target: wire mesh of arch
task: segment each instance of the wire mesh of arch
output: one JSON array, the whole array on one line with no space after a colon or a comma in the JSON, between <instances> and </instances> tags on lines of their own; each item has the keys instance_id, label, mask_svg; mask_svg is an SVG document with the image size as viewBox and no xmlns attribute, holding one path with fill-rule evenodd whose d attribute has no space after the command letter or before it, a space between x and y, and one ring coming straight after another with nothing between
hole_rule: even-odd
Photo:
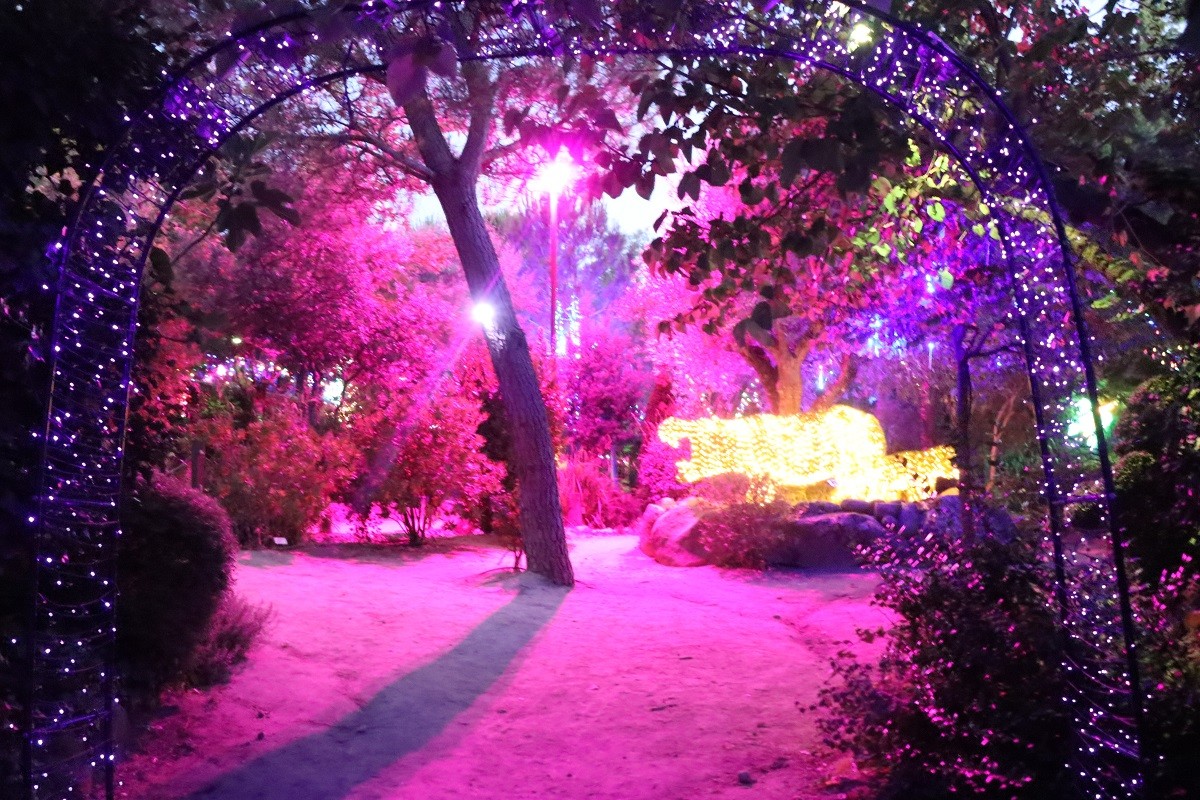
<instances>
[{"instance_id":1,"label":"wire mesh of arch","mask_svg":"<svg viewBox=\"0 0 1200 800\"><path fill-rule=\"evenodd\" d=\"M322 84L382 68L377 61L350 56L334 67L308 53L321 42L402 34L415 16L437 19L442 2L368 3L278 16L229 34L166 83L159 102L130 120L125 136L112 147L70 230L52 249L59 269L52 349L53 381L45 431L43 479L36 520L35 620L27 643L30 699L26 721L28 796L39 800L113 794L115 550L122 453L135 335L140 277L156 232L181 191L219 146L274 105ZM1060 608L1070 642L1066 665L1076 689L1069 698L1079 730L1073 769L1090 797L1118 798L1142 795L1136 723L1140 706L1127 585L1115 531L1091 541L1064 546L1064 511L1086 500L1108 508L1113 483L1099 415L1088 340L1062 222L1043 167L1023 130L993 90L937 37L855 3L797 2L750 15L736 5L701 1L688 6L688 22L630 42L617 27L559 20L536 4L525 4L481 42L455 43L461 60L652 52L738 59L769 57L794 59L800 82L811 69L832 70L894 104L959 162L991 209L1000 234L1004 274L1014 300L1009 315L1023 342L1044 465L1043 491ZM1098 436L1095 452L1081 454L1065 435L1071 406L1081 395L1090 402ZM1076 595L1083 584L1112 598L1106 614L1089 614ZM1104 486L1102 494L1080 494L1075 486Z\"/></svg>"}]
</instances>

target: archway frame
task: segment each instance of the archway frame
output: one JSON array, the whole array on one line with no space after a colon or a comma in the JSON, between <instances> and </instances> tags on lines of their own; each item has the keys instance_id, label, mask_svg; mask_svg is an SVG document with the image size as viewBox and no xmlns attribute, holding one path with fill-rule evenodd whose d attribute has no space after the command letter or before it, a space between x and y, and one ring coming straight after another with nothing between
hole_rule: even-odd
<instances>
[{"instance_id":1,"label":"archway frame","mask_svg":"<svg viewBox=\"0 0 1200 800\"><path fill-rule=\"evenodd\" d=\"M29 520L35 547L35 616L26 642L29 699L25 720L27 797L74 797L79 780L103 781L108 798L113 796L115 546L121 470L140 279L153 239L181 192L219 146L273 107L306 91L354 75L386 69L381 63L345 63L331 72L311 71L304 57L306 38L393 24L407 14L436 14L443 4L427 0L385 3L370 0L322 12L294 11L246 25L190 60L111 148L70 229L53 248L59 273L51 348L52 375L37 514ZM702 26L665 30L654 47L632 46L599 27L554 27L533 4L478 50L457 53L460 60L503 60L585 53L596 55L670 54L700 57L783 58L840 75L900 109L961 166L994 212L1013 293L1013 319L1021 335L1035 409L1059 608L1080 687L1075 704L1080 739L1074 765L1098 797L1139 797L1141 769L1136 727L1107 712L1116 704L1141 714L1135 631L1120 535L1109 509L1115 489L1100 413L1090 344L1064 223L1045 168L1015 115L974 69L937 38L857 0L781 3L751 16L716 0L689 7ZM1065 508L1090 501L1103 507L1109 526L1104 559L1064 548ZM1065 438L1070 405L1081 394L1090 404L1097 437L1094 468L1075 461ZM1072 586L1084 570L1096 576L1118 600L1119 614L1108 620L1082 619ZM1113 639L1124 643L1122 664L1103 661ZM1073 494L1072 486L1097 481L1104 494ZM850 43L855 27L868 26L869 42Z\"/></svg>"}]
</instances>

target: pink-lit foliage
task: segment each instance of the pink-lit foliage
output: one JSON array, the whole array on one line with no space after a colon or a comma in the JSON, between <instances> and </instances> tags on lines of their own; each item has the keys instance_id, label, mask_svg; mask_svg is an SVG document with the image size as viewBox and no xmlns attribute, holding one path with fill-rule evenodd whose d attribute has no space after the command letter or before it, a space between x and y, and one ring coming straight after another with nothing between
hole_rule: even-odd
<instances>
[{"instance_id":1,"label":"pink-lit foliage","mask_svg":"<svg viewBox=\"0 0 1200 800\"><path fill-rule=\"evenodd\" d=\"M579 351L576 356L565 360L562 371L568 416L567 440L573 454L586 458L607 455L612 448L637 437L640 431L640 417L650 390L652 374L650 365L634 337L619 327L620 323L611 319L598 323L587 319L582 326Z\"/></svg>"},{"instance_id":2,"label":"pink-lit foliage","mask_svg":"<svg viewBox=\"0 0 1200 800\"><path fill-rule=\"evenodd\" d=\"M292 544L305 540L308 531L321 517L335 493L351 478L357 459L357 449L345 439L328 432L320 432L311 425L304 405L255 381L233 379L205 392L204 410L187 424L186 435L203 442L206 456L203 477L204 489L219 500L232 519L239 541L246 546L260 547L278 537Z\"/></svg>"},{"instance_id":3,"label":"pink-lit foliage","mask_svg":"<svg viewBox=\"0 0 1200 800\"><path fill-rule=\"evenodd\" d=\"M191 398L175 432L177 440L201 439L209 458L204 483L229 507L244 541L255 543L274 536L301 541L334 497L358 501L364 515L373 504L401 515L411 541L421 542L435 516L456 506L476 516L481 497L501 494L504 467L483 453L482 400L497 390L480 327L468 314L470 305L452 241L435 227L412 229L395 219L402 211L387 195L339 168L302 180L284 173L277 182L295 192L302 227L265 218L257 236L231 253L212 237L196 239L207 212L200 199L182 206L167 243L183 255L173 270L184 304L168 322L176 339L199 341L210 351L208 369L194 371L197 359L152 360L148 368L176 376L178 397ZM527 281L510 282L517 305L535 303ZM515 253L501 247L502 267L515 274Z\"/></svg>"}]
</instances>

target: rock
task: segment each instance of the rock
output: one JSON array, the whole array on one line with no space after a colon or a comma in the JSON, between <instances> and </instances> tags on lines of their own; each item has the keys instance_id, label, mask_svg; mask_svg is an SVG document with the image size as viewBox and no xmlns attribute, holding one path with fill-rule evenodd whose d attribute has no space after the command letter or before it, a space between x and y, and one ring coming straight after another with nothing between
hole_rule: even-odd
<instances>
[{"instance_id":1,"label":"rock","mask_svg":"<svg viewBox=\"0 0 1200 800\"><path fill-rule=\"evenodd\" d=\"M737 778L739 784L745 786L751 786L756 782L748 770L739 771Z\"/></svg>"},{"instance_id":2,"label":"rock","mask_svg":"<svg viewBox=\"0 0 1200 800\"><path fill-rule=\"evenodd\" d=\"M918 505L911 503L904 503L897 518L900 534L907 536L913 536L917 535L921 528L924 517L924 512Z\"/></svg>"},{"instance_id":3,"label":"rock","mask_svg":"<svg viewBox=\"0 0 1200 800\"><path fill-rule=\"evenodd\" d=\"M765 559L769 565L821 570L854 570L859 566L854 551L855 547L871 543L887 532L873 516L850 512L839 512L809 516L795 516L783 526L782 541L768 549Z\"/></svg>"},{"instance_id":4,"label":"rock","mask_svg":"<svg viewBox=\"0 0 1200 800\"><path fill-rule=\"evenodd\" d=\"M672 508L677 505L677 501L673 498L668 496L662 498L658 501L657 505L664 509L668 509Z\"/></svg>"},{"instance_id":5,"label":"rock","mask_svg":"<svg viewBox=\"0 0 1200 800\"><path fill-rule=\"evenodd\" d=\"M641 516L635 522L632 527L632 532L636 534L641 539L647 535L655 522L666 510L660 505L652 503L647 505Z\"/></svg>"},{"instance_id":6,"label":"rock","mask_svg":"<svg viewBox=\"0 0 1200 800\"><path fill-rule=\"evenodd\" d=\"M798 505L795 513L800 516L810 516L822 514L836 513L842 510L838 504L832 502L819 500L803 503Z\"/></svg>"},{"instance_id":7,"label":"rock","mask_svg":"<svg viewBox=\"0 0 1200 800\"><path fill-rule=\"evenodd\" d=\"M698 543L696 527L701 517L710 509L711 505L694 498L668 508L639 540L639 546L642 551L659 563L670 566L692 567L707 564Z\"/></svg>"},{"instance_id":8,"label":"rock","mask_svg":"<svg viewBox=\"0 0 1200 800\"><path fill-rule=\"evenodd\" d=\"M936 536L958 538L962 536L962 497L956 494L940 496L933 501L930 509L920 527L919 532L922 536L932 534ZM1014 521L1007 511L1001 508L983 506L978 511L981 522L980 534L985 533L1002 542L1010 542L1017 538L1018 532Z\"/></svg>"},{"instance_id":9,"label":"rock","mask_svg":"<svg viewBox=\"0 0 1200 800\"><path fill-rule=\"evenodd\" d=\"M874 506L873 502L854 499L846 499L841 502L840 507L842 511L861 514L874 515Z\"/></svg>"},{"instance_id":10,"label":"rock","mask_svg":"<svg viewBox=\"0 0 1200 800\"><path fill-rule=\"evenodd\" d=\"M901 502L875 502L873 508L873 513L876 518L881 520L886 517L890 517L895 519L899 518L902 506Z\"/></svg>"}]
</instances>

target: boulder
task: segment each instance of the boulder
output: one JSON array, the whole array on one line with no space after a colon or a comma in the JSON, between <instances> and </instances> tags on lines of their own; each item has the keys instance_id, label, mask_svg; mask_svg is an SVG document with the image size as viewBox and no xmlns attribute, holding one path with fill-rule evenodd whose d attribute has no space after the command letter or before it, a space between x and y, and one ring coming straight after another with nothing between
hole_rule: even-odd
<instances>
[{"instance_id":1,"label":"boulder","mask_svg":"<svg viewBox=\"0 0 1200 800\"><path fill-rule=\"evenodd\" d=\"M936 536L958 538L962 536L962 498L958 495L943 495L934 500L918 531L921 536L932 534ZM978 510L982 524L978 533L985 533L1002 542L1010 542L1017 538L1018 532L1011 515L1005 509L988 506L984 506Z\"/></svg>"},{"instance_id":2,"label":"boulder","mask_svg":"<svg viewBox=\"0 0 1200 800\"><path fill-rule=\"evenodd\" d=\"M907 536L916 536L920 531L924 518L924 512L918 505L911 503L904 503L897 518L900 534Z\"/></svg>"},{"instance_id":3,"label":"boulder","mask_svg":"<svg viewBox=\"0 0 1200 800\"><path fill-rule=\"evenodd\" d=\"M817 500L804 503L797 506L795 513L799 516L812 516L822 514L837 513L841 511L841 506L833 502Z\"/></svg>"},{"instance_id":4,"label":"boulder","mask_svg":"<svg viewBox=\"0 0 1200 800\"><path fill-rule=\"evenodd\" d=\"M886 533L884 527L871 515L844 511L833 513L795 516L783 527L780 541L767 550L766 559L768 565L794 567L804 569L848 571L856 569L859 564L854 552L857 546L871 543Z\"/></svg>"},{"instance_id":5,"label":"boulder","mask_svg":"<svg viewBox=\"0 0 1200 800\"><path fill-rule=\"evenodd\" d=\"M657 520L666 511L661 505L654 503L650 503L631 527L631 532L642 538L647 534Z\"/></svg>"},{"instance_id":6,"label":"boulder","mask_svg":"<svg viewBox=\"0 0 1200 800\"><path fill-rule=\"evenodd\" d=\"M874 503L870 501L859 500L857 499L849 498L842 501L840 506L842 511L846 512L869 515L874 515Z\"/></svg>"},{"instance_id":7,"label":"boulder","mask_svg":"<svg viewBox=\"0 0 1200 800\"><path fill-rule=\"evenodd\" d=\"M707 563L699 544L696 528L698 522L711 505L694 498L675 504L662 513L639 539L639 546L642 551L659 563L669 566L692 567Z\"/></svg>"},{"instance_id":8,"label":"boulder","mask_svg":"<svg viewBox=\"0 0 1200 800\"><path fill-rule=\"evenodd\" d=\"M898 519L900 515L902 506L901 502L887 502L881 501L873 504L873 515L878 519L882 520L887 517Z\"/></svg>"}]
</instances>

